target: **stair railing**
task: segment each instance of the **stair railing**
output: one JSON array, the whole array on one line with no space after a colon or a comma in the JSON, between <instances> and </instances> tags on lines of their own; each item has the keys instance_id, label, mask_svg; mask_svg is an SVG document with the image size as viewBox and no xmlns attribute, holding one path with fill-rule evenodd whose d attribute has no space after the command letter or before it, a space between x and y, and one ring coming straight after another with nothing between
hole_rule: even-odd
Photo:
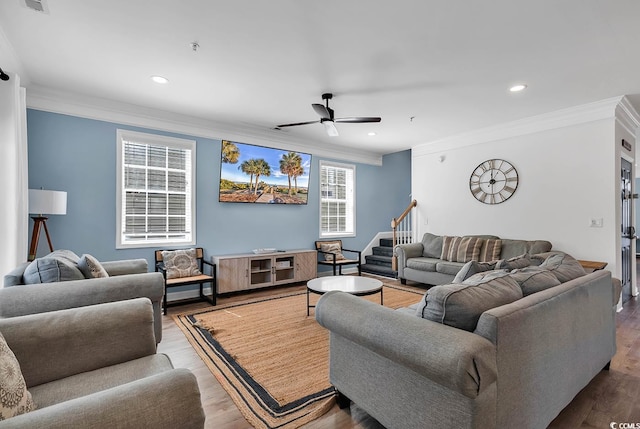
<instances>
[{"instance_id":1,"label":"stair railing","mask_svg":"<svg viewBox=\"0 0 640 429\"><path fill-rule=\"evenodd\" d=\"M392 219L391 224L393 235L393 246L400 244L407 244L413 242L412 223L412 211L417 205L417 201L413 200L400 216ZM392 260L392 269L397 271L397 258L394 253Z\"/></svg>"}]
</instances>

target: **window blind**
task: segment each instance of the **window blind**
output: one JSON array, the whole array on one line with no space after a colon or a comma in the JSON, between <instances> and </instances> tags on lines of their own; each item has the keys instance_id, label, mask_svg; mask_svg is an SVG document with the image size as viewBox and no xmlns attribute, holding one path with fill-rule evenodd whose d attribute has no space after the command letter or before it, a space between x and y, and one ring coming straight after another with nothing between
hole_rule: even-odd
<instances>
[{"instance_id":1,"label":"window blind","mask_svg":"<svg viewBox=\"0 0 640 429\"><path fill-rule=\"evenodd\" d=\"M123 133L119 141L121 153L120 160L121 168L119 246L126 247L177 244L192 244L194 240L193 225L192 177L194 176L193 164L195 141L192 148L180 143L173 145L165 137L154 143L153 136L147 135L140 137Z\"/></svg>"},{"instance_id":2,"label":"window blind","mask_svg":"<svg viewBox=\"0 0 640 429\"><path fill-rule=\"evenodd\" d=\"M321 209L320 217L321 223L321 236L325 237L330 236L338 236L351 235L355 234L355 166L345 165L337 165L321 162L321 199L320 203Z\"/></svg>"}]
</instances>

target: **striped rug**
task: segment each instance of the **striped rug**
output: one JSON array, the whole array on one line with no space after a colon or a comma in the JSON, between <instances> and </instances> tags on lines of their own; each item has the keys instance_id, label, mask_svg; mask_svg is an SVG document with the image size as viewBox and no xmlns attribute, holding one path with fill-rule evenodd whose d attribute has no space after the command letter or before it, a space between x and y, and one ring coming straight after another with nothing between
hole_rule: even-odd
<instances>
[{"instance_id":1,"label":"striped rug","mask_svg":"<svg viewBox=\"0 0 640 429\"><path fill-rule=\"evenodd\" d=\"M251 425L257 428L274 428L291 429L299 427L327 412L335 402L335 391L329 382L328 357L329 348L328 331L317 324L311 310L311 316L307 316L305 291L286 295L260 299L249 303L233 304L176 315L174 319L199 355ZM419 301L421 294L393 286L384 285L384 305L393 308L404 307ZM363 297L379 304L380 294ZM320 296L311 294L312 305Z\"/></svg>"}]
</instances>

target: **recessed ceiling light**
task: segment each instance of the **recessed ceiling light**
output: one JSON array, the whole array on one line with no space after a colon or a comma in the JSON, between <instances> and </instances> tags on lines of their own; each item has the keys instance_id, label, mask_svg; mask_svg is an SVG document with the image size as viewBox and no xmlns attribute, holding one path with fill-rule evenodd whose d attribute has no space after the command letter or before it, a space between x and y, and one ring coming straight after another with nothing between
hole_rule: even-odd
<instances>
[{"instance_id":1,"label":"recessed ceiling light","mask_svg":"<svg viewBox=\"0 0 640 429\"><path fill-rule=\"evenodd\" d=\"M166 84L168 83L168 79L164 78L166 77L158 76L152 76L151 79L155 82L161 84Z\"/></svg>"},{"instance_id":2,"label":"recessed ceiling light","mask_svg":"<svg viewBox=\"0 0 640 429\"><path fill-rule=\"evenodd\" d=\"M511 92L519 92L527 88L527 85L523 84L519 84L512 86L510 89Z\"/></svg>"},{"instance_id":3,"label":"recessed ceiling light","mask_svg":"<svg viewBox=\"0 0 640 429\"><path fill-rule=\"evenodd\" d=\"M377 134L374 132L370 132L369 131L368 136L374 136Z\"/></svg>"}]
</instances>

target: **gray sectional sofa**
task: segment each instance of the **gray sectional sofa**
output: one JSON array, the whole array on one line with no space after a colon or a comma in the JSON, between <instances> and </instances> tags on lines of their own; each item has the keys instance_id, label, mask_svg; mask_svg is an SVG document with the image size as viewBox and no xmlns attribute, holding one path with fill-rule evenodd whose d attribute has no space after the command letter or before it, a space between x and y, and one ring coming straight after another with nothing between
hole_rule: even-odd
<instances>
[{"instance_id":1,"label":"gray sectional sofa","mask_svg":"<svg viewBox=\"0 0 640 429\"><path fill-rule=\"evenodd\" d=\"M72 252L65 250L58 250L32 262L23 263L4 276L4 287L0 289L0 318L8 318L26 315L136 298L145 297L151 301L154 313L154 328L157 344L162 340L162 302L164 291L164 279L161 273L149 273L146 259L136 259L100 262L109 277L103 278L85 278L75 266L80 258ZM24 284L36 277L42 277L35 270L39 262L55 259L56 265L41 264L59 273L58 281L48 278L53 282Z\"/></svg>"},{"instance_id":2,"label":"gray sectional sofa","mask_svg":"<svg viewBox=\"0 0 640 429\"><path fill-rule=\"evenodd\" d=\"M444 236L425 233L421 241L415 243L396 245L394 249L394 254L397 258L397 265L398 277L403 284L408 280L431 285L450 283L455 277L467 260L457 261L455 257L446 259L442 258ZM539 240L532 241L511 239L502 239L493 235L479 235L475 236L465 236L461 238L476 238L479 243L477 250L479 255L486 255L485 260L509 259L525 254L536 254L551 251L552 245L549 241ZM492 255L488 253L486 247L490 241L500 241L499 253Z\"/></svg>"},{"instance_id":3,"label":"gray sectional sofa","mask_svg":"<svg viewBox=\"0 0 640 429\"><path fill-rule=\"evenodd\" d=\"M545 428L600 371L607 368L616 351L615 309L620 293L620 284L607 270L585 274L576 260L562 253L548 253L539 267L479 272L457 283L430 288L420 302L408 309L393 310L342 292L329 292L320 299L316 308L316 320L330 331L330 381L340 393L339 398L344 405L351 400L388 428Z\"/></svg>"}]
</instances>

